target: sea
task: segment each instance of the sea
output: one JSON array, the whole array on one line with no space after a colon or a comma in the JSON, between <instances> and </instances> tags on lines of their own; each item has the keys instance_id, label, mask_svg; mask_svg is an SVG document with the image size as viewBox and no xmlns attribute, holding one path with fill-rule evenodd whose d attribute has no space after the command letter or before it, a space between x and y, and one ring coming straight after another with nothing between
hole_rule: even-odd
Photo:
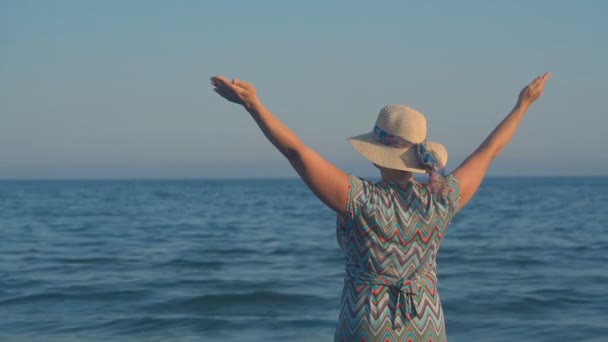
<instances>
[{"instance_id":1,"label":"sea","mask_svg":"<svg viewBox=\"0 0 608 342\"><path fill-rule=\"evenodd\" d=\"M0 341L332 341L339 311L344 262L335 234L336 214L322 205L299 179L122 180L0 181ZM438 284L445 316L448 341L608 341L608 177L487 178L471 202L455 216L438 253Z\"/></svg>"}]
</instances>

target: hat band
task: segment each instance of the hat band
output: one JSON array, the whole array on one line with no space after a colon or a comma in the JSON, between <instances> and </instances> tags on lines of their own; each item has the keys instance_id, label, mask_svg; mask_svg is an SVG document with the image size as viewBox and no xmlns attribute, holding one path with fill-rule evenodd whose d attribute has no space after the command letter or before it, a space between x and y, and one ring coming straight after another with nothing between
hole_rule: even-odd
<instances>
[{"instance_id":1,"label":"hat band","mask_svg":"<svg viewBox=\"0 0 608 342\"><path fill-rule=\"evenodd\" d=\"M372 134L374 139L379 142L383 144L391 147L400 148L404 148L412 146L414 144L399 136L391 134L383 130L377 125L375 125Z\"/></svg>"}]
</instances>

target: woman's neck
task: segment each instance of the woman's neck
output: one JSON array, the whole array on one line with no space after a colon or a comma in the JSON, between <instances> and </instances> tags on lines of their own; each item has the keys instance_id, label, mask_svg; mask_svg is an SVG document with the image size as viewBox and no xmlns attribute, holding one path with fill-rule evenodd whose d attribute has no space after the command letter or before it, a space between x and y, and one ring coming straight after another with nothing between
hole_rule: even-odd
<instances>
[{"instance_id":1,"label":"woman's neck","mask_svg":"<svg viewBox=\"0 0 608 342\"><path fill-rule=\"evenodd\" d=\"M392 169L380 168L381 176L382 180L385 181L410 181L412 178L412 172L406 171L396 170Z\"/></svg>"}]
</instances>

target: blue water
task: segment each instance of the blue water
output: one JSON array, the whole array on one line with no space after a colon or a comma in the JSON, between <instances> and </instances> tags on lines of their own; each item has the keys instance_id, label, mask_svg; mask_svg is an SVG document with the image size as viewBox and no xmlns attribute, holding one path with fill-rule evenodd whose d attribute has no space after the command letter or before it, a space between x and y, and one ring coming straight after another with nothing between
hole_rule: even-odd
<instances>
[{"instance_id":1,"label":"blue water","mask_svg":"<svg viewBox=\"0 0 608 342\"><path fill-rule=\"evenodd\" d=\"M0 182L0 340L17 341L171 340L190 341L331 341L338 314L344 262L335 237L335 215L320 204L299 180L199 180L195 181L56 181ZM443 241L438 258L439 283L449 341L608 341L608 177L588 178L487 178L473 201L456 216Z\"/></svg>"}]
</instances>

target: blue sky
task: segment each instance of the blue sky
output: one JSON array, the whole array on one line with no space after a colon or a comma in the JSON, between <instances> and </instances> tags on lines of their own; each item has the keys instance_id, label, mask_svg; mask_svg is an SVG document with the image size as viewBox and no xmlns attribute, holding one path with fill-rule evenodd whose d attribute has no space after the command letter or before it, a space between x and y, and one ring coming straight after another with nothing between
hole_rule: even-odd
<instances>
[{"instance_id":1,"label":"blue sky","mask_svg":"<svg viewBox=\"0 0 608 342\"><path fill-rule=\"evenodd\" d=\"M345 138L371 130L380 107L395 103L407 104L426 114L430 139L444 143L450 152L448 168L453 170L510 111L522 86L548 69L554 73L544 95L528 114L514 139L492 166L490 175L608 175L608 118L605 101L608 90L607 1L374 1L34 1L0 0L0 178L278 177L295 176L289 165L264 138L246 112L216 96L208 79L217 73L254 82L262 101L309 145L346 171L363 176L376 174L372 166L354 151Z\"/></svg>"}]
</instances>

